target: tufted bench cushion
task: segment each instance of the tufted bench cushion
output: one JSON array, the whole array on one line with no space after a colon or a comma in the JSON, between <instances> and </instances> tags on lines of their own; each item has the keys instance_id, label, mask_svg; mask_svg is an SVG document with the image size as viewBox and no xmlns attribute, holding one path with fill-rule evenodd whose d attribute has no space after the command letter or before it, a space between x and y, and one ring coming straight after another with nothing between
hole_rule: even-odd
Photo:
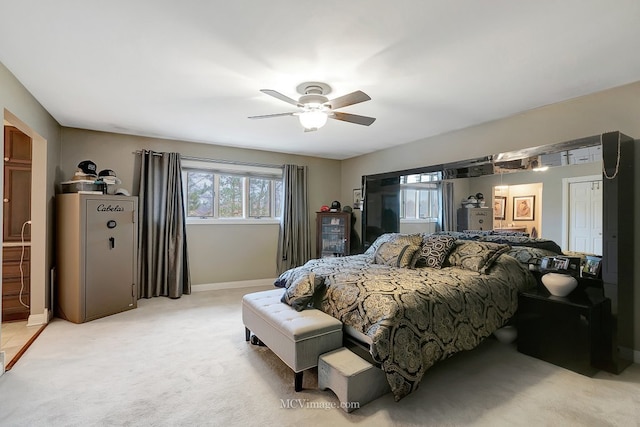
<instances>
[{"instance_id":1,"label":"tufted bench cushion","mask_svg":"<svg viewBox=\"0 0 640 427\"><path fill-rule=\"evenodd\" d=\"M281 301L283 289L274 289L244 295L242 302L242 318L245 326L246 340L250 340L250 332L254 334L287 365L295 372L295 390L300 391L302 384L302 371L317 366L319 355L338 348L342 347L342 322L317 309L306 309L299 312Z\"/></svg>"}]
</instances>

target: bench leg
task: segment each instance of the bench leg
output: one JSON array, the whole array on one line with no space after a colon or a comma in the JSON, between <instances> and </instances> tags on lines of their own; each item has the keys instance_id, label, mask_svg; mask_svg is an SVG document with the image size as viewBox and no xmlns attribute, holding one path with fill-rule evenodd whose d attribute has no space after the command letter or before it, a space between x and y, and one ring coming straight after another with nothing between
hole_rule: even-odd
<instances>
[{"instance_id":1,"label":"bench leg","mask_svg":"<svg viewBox=\"0 0 640 427\"><path fill-rule=\"evenodd\" d=\"M294 390L297 392L301 391L302 389L303 372L302 371L300 372L295 372L294 385Z\"/></svg>"},{"instance_id":2,"label":"bench leg","mask_svg":"<svg viewBox=\"0 0 640 427\"><path fill-rule=\"evenodd\" d=\"M249 341L250 339L250 337L251 333L249 329L245 327L245 341Z\"/></svg>"}]
</instances>

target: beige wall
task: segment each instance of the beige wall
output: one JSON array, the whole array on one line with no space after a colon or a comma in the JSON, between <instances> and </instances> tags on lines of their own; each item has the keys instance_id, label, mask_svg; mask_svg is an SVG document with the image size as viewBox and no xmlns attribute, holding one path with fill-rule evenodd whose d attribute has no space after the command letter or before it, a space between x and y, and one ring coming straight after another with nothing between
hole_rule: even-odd
<instances>
[{"instance_id":1,"label":"beige wall","mask_svg":"<svg viewBox=\"0 0 640 427\"><path fill-rule=\"evenodd\" d=\"M510 117L428 138L393 148L349 159L342 162L342 192L343 198L361 184L362 175L407 169L480 157L486 155L578 139L616 130L640 140L640 81L609 90L532 110ZM640 314L640 262L636 265L635 302L635 312ZM636 253L640 253L640 215L636 215L635 231ZM640 328L635 327L635 349L640 352ZM551 227L543 216L542 229L549 231ZM640 188L636 188L636 207L640 202ZM356 227L361 227L359 219Z\"/></svg>"},{"instance_id":2,"label":"beige wall","mask_svg":"<svg viewBox=\"0 0 640 427\"><path fill-rule=\"evenodd\" d=\"M132 153L137 150L148 149L159 151L174 151L186 156L280 165L287 163L309 166L310 221L312 238L312 254L315 254L315 213L320 206L338 198L341 179L340 161L212 145L82 130L71 128L63 128L62 135L61 159L58 174L58 181L70 180L79 162L86 159L94 161L99 169L113 169L123 182L121 186L128 189L132 195L136 195L138 182L136 176L138 156ZM279 229L277 224L261 225L187 225L187 233L192 280L193 284L205 284L269 278L276 277L276 255Z\"/></svg>"},{"instance_id":3,"label":"beige wall","mask_svg":"<svg viewBox=\"0 0 640 427\"><path fill-rule=\"evenodd\" d=\"M33 139L32 209L31 224L32 246L30 308L29 323L34 324L45 323L50 312L50 270L54 265L55 261L53 253L54 235L53 221L55 189L54 185L56 168L59 160L60 136L60 126L52 117L23 86L4 65L0 63L0 107L3 114L3 122L17 127ZM3 132L0 141L4 142Z\"/></svg>"}]
</instances>

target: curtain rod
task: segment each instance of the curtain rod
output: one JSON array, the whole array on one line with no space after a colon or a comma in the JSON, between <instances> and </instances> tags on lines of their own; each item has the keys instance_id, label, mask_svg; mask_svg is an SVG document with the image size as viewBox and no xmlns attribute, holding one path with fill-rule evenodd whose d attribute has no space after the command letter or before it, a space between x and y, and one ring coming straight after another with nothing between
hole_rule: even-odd
<instances>
[{"instance_id":1,"label":"curtain rod","mask_svg":"<svg viewBox=\"0 0 640 427\"><path fill-rule=\"evenodd\" d=\"M245 162L228 160L224 160L205 158L196 157L188 156L181 156L181 159L186 160L207 162L237 165L258 167L277 168L282 169L284 165L264 164L263 163Z\"/></svg>"},{"instance_id":2,"label":"curtain rod","mask_svg":"<svg viewBox=\"0 0 640 427\"><path fill-rule=\"evenodd\" d=\"M226 164L248 166L259 167L276 168L283 169L284 165L278 165L259 163L250 162L246 162L227 160L214 159L189 156L181 156L181 160L200 161L205 162ZM141 154L144 152L142 150L138 150L133 152L133 154ZM153 155L158 156L162 156L162 153L157 152L153 152Z\"/></svg>"}]
</instances>

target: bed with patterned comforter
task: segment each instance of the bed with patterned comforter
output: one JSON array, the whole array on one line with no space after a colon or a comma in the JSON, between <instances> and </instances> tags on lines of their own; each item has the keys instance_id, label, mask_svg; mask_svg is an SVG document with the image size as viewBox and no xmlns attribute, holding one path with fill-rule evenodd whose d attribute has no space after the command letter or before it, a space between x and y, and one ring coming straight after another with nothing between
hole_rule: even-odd
<instances>
[{"instance_id":1,"label":"bed with patterned comforter","mask_svg":"<svg viewBox=\"0 0 640 427\"><path fill-rule=\"evenodd\" d=\"M387 262L379 256L385 242L380 242L364 254L338 258L315 259L285 273L281 278L300 277L311 274L314 291L313 305L370 338L370 353L385 372L395 398L399 400L416 389L425 372L437 362L461 351L473 349L496 330L505 325L517 311L518 291L535 286L535 280L524 264L507 254L511 247L503 244L463 241L452 238L455 243L439 267L399 267L400 261ZM417 258L413 255L411 263Z\"/></svg>"}]
</instances>

